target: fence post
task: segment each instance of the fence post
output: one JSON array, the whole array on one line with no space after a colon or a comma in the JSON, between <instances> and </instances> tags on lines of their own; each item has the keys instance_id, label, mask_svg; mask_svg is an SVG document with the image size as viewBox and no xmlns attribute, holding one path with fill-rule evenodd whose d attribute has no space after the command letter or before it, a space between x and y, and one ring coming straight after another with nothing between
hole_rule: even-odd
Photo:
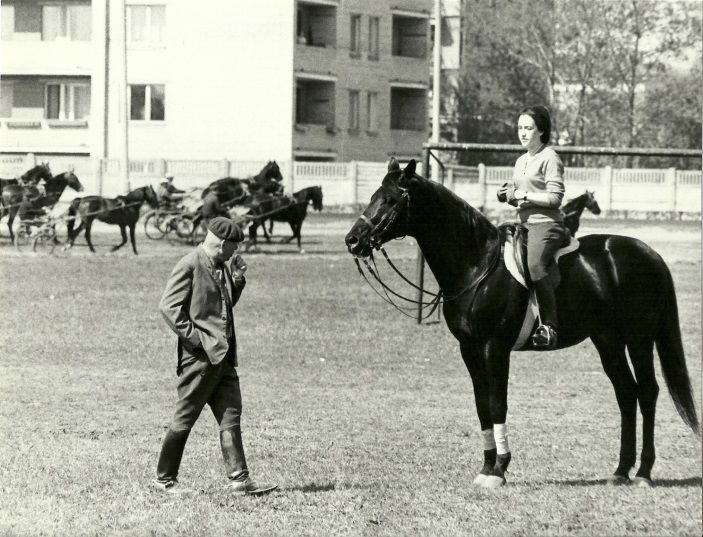
<instances>
[{"instance_id":1,"label":"fence post","mask_svg":"<svg viewBox=\"0 0 703 537\"><path fill-rule=\"evenodd\" d=\"M607 216L612 210L613 179L613 168L610 166L605 166L601 172L601 186L603 193L603 204Z\"/></svg>"},{"instance_id":2,"label":"fence post","mask_svg":"<svg viewBox=\"0 0 703 537\"><path fill-rule=\"evenodd\" d=\"M94 162L95 166L94 167L94 174L95 172L97 191L99 196L103 196L103 162L102 158L97 158Z\"/></svg>"},{"instance_id":3,"label":"fence post","mask_svg":"<svg viewBox=\"0 0 703 537\"><path fill-rule=\"evenodd\" d=\"M447 167L447 175L446 182L444 186L448 188L449 190L454 191L455 191L454 184L454 168L449 167L448 169Z\"/></svg>"},{"instance_id":4,"label":"fence post","mask_svg":"<svg viewBox=\"0 0 703 537\"><path fill-rule=\"evenodd\" d=\"M668 187L669 191L669 199L668 210L672 212L672 216L676 213L677 207L677 176L676 169L672 167L673 168L668 168L665 172L665 183Z\"/></svg>"},{"instance_id":5,"label":"fence post","mask_svg":"<svg viewBox=\"0 0 703 537\"><path fill-rule=\"evenodd\" d=\"M285 166L286 172L284 177L288 177L289 188L289 192L293 193L295 190L295 164L293 160L287 160Z\"/></svg>"},{"instance_id":6,"label":"fence post","mask_svg":"<svg viewBox=\"0 0 703 537\"><path fill-rule=\"evenodd\" d=\"M26 156L24 160L24 165L26 169L32 168L36 166L37 164L36 154L29 152Z\"/></svg>"},{"instance_id":7,"label":"fence post","mask_svg":"<svg viewBox=\"0 0 703 537\"><path fill-rule=\"evenodd\" d=\"M487 209L486 205L487 203L487 178L486 167L484 163L479 163L477 167L478 169L479 196L480 206L483 208L484 214Z\"/></svg>"},{"instance_id":8,"label":"fence post","mask_svg":"<svg viewBox=\"0 0 703 537\"><path fill-rule=\"evenodd\" d=\"M222 177L229 177L230 167L230 163L228 159L224 158L222 162Z\"/></svg>"},{"instance_id":9,"label":"fence post","mask_svg":"<svg viewBox=\"0 0 703 537\"><path fill-rule=\"evenodd\" d=\"M358 161L350 161L347 166L347 181L351 184L352 190L352 195L353 203L356 204L359 202L358 199Z\"/></svg>"},{"instance_id":10,"label":"fence post","mask_svg":"<svg viewBox=\"0 0 703 537\"><path fill-rule=\"evenodd\" d=\"M158 168L157 172L162 179L166 176L167 172L167 165L166 160L162 158L158 160Z\"/></svg>"}]
</instances>

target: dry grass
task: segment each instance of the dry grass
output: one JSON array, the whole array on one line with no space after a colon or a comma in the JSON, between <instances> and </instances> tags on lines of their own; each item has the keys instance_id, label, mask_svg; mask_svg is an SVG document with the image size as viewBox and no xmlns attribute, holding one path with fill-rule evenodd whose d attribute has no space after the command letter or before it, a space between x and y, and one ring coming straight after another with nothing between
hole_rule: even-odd
<instances>
[{"instance_id":1,"label":"dry grass","mask_svg":"<svg viewBox=\"0 0 703 537\"><path fill-rule=\"evenodd\" d=\"M262 499L231 497L222 489L223 473L214 420L204 412L188 443L180 480L202 492L191 500L165 497L149 491L162 436L174 405L174 341L157 312L157 301L171 267L188 247L138 240L142 255L88 255L83 247L61 258L14 255L5 244L0 251L2 311L2 403L0 423L0 534L17 535L402 535L701 535L701 442L691 434L677 416L663 384L657 416L656 489L610 488L603 482L616 466L619 441L619 415L613 392L591 344L547 354L514 354L509 398L512 462L506 488L491 492L469 486L483 455L470 382L454 341L444 325L418 326L381 303L359 278L328 218L313 219L304 233L307 256L295 255L293 247L274 247L288 253L249 255L250 283L240 303L237 324L240 345L245 445L255 478L279 482L282 490ZM689 369L695 386L701 387L700 243L662 240L650 243L670 260L677 287ZM390 246L402 266L413 274L414 247L407 241ZM115 235L97 235L97 251L104 253Z\"/></svg>"}]
</instances>

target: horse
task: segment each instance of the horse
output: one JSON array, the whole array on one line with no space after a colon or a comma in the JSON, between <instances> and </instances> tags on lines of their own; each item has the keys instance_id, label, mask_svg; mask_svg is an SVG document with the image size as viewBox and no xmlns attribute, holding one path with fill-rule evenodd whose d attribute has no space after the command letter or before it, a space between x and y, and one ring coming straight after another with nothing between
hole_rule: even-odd
<instances>
[{"instance_id":1,"label":"horse","mask_svg":"<svg viewBox=\"0 0 703 537\"><path fill-rule=\"evenodd\" d=\"M505 473L511 458L506 435L507 396L510 354L521 330L530 292L509 273L502 257L502 234L484 215L441 185L417 175L415 160L402 170L393 158L381 185L344 239L348 250L355 257L365 258L387 241L408 235L414 237L437 281L444 298L443 311L448 328L459 343L461 355L472 380L476 407L484 441L484 464L473 483L483 487L494 488L506 484ZM561 282L557 290L557 306L560 323L558 349L564 349L590 338L599 354L603 367L613 386L621 416L621 439L619 463L608 483L652 486L651 472L655 459L654 434L655 410L659 389L655 375L653 348L656 344L664 378L675 406L684 423L699 435L699 425L683 350L674 285L668 266L652 248L635 238L598 233L579 238L580 248L558 260ZM638 402L643 419L640 464L633 482L628 473L636 461L636 418ZM519 351L535 350L529 337ZM626 350L635 375L629 369Z\"/></svg>"},{"instance_id":2,"label":"horse","mask_svg":"<svg viewBox=\"0 0 703 537\"><path fill-rule=\"evenodd\" d=\"M600 215L601 210L594 196L593 192L586 190L584 193L572 199L562 206L562 211L564 214L564 225L570 232L572 237L575 236L580 224L580 218L585 208L596 215Z\"/></svg>"},{"instance_id":3,"label":"horse","mask_svg":"<svg viewBox=\"0 0 703 537\"><path fill-rule=\"evenodd\" d=\"M130 240L134 254L138 255L135 239L135 225L139 218L141 205L146 202L155 210L159 205L158 197L152 186L148 185L136 189L123 196L115 198L106 198L99 196L89 196L74 199L69 207L68 234L67 248L71 248L78 234L85 228L85 237L91 252L96 253L91 241L91 230L94 220L97 219L108 224L118 225L120 227L122 242L112 247L111 251L115 251L122 247L127 241L126 228L129 227ZM74 231L74 223L76 216L80 217L81 223Z\"/></svg>"},{"instance_id":4,"label":"horse","mask_svg":"<svg viewBox=\"0 0 703 537\"><path fill-rule=\"evenodd\" d=\"M268 194L277 193L282 191L282 186L281 182L283 178L278 165L275 161L269 161L258 174L249 179L242 179L230 177L221 178L213 182L205 188L201 194L202 199L211 191L215 192L220 203L228 206L237 205L244 205L251 201L254 195L261 194Z\"/></svg>"},{"instance_id":5,"label":"horse","mask_svg":"<svg viewBox=\"0 0 703 537\"><path fill-rule=\"evenodd\" d=\"M297 239L298 250L302 253L301 240L301 232L302 224L307 214L308 207L311 203L314 210L319 211L323 210L323 194L320 186L313 186L296 191L291 197L279 196L270 196L259 198L259 202L244 216L254 218L249 227L249 243L247 247L257 244L257 228L265 223L266 218L280 222L288 222L294 235L285 239L283 243L290 243L293 239ZM263 217L257 218L257 215L267 215ZM270 241L267 235L267 241Z\"/></svg>"},{"instance_id":6,"label":"horse","mask_svg":"<svg viewBox=\"0 0 703 537\"><path fill-rule=\"evenodd\" d=\"M67 186L78 192L83 191L83 186L72 170L65 172L54 177L51 176L48 165L42 164L34 168L22 176L21 180L26 186L18 184L9 184L3 187L1 196L2 202L0 209L0 218L8 214L8 226L11 240L14 240L13 223L15 218L18 213L21 219L30 217L43 207L50 207L56 204ZM43 194L36 186L42 178L45 182Z\"/></svg>"}]
</instances>

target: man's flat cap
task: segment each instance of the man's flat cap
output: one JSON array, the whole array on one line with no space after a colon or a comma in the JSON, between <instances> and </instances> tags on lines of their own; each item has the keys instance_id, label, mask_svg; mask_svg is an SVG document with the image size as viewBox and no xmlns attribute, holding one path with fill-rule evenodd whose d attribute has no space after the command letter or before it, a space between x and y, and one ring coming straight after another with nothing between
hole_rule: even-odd
<instances>
[{"instance_id":1,"label":"man's flat cap","mask_svg":"<svg viewBox=\"0 0 703 537\"><path fill-rule=\"evenodd\" d=\"M225 217L219 216L211 219L208 224L208 230L210 231L219 238L223 240L238 242L242 242L244 239L244 235L240 227L232 220Z\"/></svg>"}]
</instances>

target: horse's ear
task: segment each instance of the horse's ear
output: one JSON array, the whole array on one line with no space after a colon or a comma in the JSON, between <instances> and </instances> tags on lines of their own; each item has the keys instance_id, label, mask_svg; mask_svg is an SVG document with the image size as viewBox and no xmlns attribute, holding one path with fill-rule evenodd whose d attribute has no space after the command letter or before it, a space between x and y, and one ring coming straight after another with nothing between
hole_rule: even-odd
<instances>
[{"instance_id":1,"label":"horse's ear","mask_svg":"<svg viewBox=\"0 0 703 537\"><path fill-rule=\"evenodd\" d=\"M389 174L390 172L399 171L400 169L399 163L395 157L391 157L388 164L388 170Z\"/></svg>"},{"instance_id":2,"label":"horse's ear","mask_svg":"<svg viewBox=\"0 0 703 537\"><path fill-rule=\"evenodd\" d=\"M416 161L412 158L403 171L403 175L407 178L411 178L415 175L416 167Z\"/></svg>"}]
</instances>

